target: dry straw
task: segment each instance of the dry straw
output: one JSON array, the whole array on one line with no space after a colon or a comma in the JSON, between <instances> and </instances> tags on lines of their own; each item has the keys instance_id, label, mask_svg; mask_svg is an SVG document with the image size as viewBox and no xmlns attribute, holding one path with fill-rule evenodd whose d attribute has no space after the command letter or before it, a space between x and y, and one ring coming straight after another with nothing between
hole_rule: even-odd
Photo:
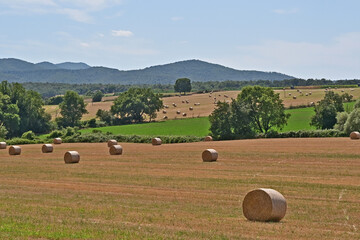
<instances>
[{"instance_id":1,"label":"dry straw","mask_svg":"<svg viewBox=\"0 0 360 240\"><path fill-rule=\"evenodd\" d=\"M202 158L204 162L209 162L216 161L218 157L218 152L216 150L212 149L206 149L202 154Z\"/></svg>"},{"instance_id":2,"label":"dry straw","mask_svg":"<svg viewBox=\"0 0 360 240\"><path fill-rule=\"evenodd\" d=\"M110 155L121 155L123 151L123 149L121 145L112 145L111 147L110 145L109 151Z\"/></svg>"},{"instance_id":3,"label":"dry straw","mask_svg":"<svg viewBox=\"0 0 360 240\"><path fill-rule=\"evenodd\" d=\"M0 149L6 149L7 145L6 142L0 142Z\"/></svg>"},{"instance_id":4,"label":"dry straw","mask_svg":"<svg viewBox=\"0 0 360 240\"><path fill-rule=\"evenodd\" d=\"M62 143L62 139L60 138L54 138L53 141L54 144L61 144Z\"/></svg>"},{"instance_id":5,"label":"dry straw","mask_svg":"<svg viewBox=\"0 0 360 240\"><path fill-rule=\"evenodd\" d=\"M107 145L109 147L114 146L112 145L117 145L118 143L116 140L112 139L110 140L108 140Z\"/></svg>"},{"instance_id":6,"label":"dry straw","mask_svg":"<svg viewBox=\"0 0 360 240\"><path fill-rule=\"evenodd\" d=\"M162 144L162 140L159 138L153 138L152 141L152 145L161 145Z\"/></svg>"},{"instance_id":7,"label":"dry straw","mask_svg":"<svg viewBox=\"0 0 360 240\"><path fill-rule=\"evenodd\" d=\"M20 155L21 153L21 147L19 146L11 146L9 149L9 155Z\"/></svg>"},{"instance_id":8,"label":"dry straw","mask_svg":"<svg viewBox=\"0 0 360 240\"><path fill-rule=\"evenodd\" d=\"M251 191L247 193L243 201L242 207L243 209L243 213L246 218L251 221L280 221L284 217L286 213L287 205L286 200L282 194L275 190L267 188L260 188Z\"/></svg>"},{"instance_id":9,"label":"dry straw","mask_svg":"<svg viewBox=\"0 0 360 240\"><path fill-rule=\"evenodd\" d=\"M53 152L53 145L51 144L44 144L42 147L42 153L49 153Z\"/></svg>"},{"instance_id":10,"label":"dry straw","mask_svg":"<svg viewBox=\"0 0 360 240\"><path fill-rule=\"evenodd\" d=\"M64 156L64 160L66 164L74 163L78 163L80 160L80 156L78 152L76 151L69 151L67 152L66 152Z\"/></svg>"},{"instance_id":11,"label":"dry straw","mask_svg":"<svg viewBox=\"0 0 360 240\"><path fill-rule=\"evenodd\" d=\"M353 140L360 139L360 133L356 131L352 132L351 131L350 138L351 139Z\"/></svg>"},{"instance_id":12,"label":"dry straw","mask_svg":"<svg viewBox=\"0 0 360 240\"><path fill-rule=\"evenodd\" d=\"M204 139L204 141L213 141L213 140L212 136L206 136Z\"/></svg>"}]
</instances>

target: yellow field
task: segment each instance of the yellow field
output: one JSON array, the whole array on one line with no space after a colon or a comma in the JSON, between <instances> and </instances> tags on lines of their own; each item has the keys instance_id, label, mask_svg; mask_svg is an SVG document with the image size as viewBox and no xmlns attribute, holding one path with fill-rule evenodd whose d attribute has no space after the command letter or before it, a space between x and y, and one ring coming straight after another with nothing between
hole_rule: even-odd
<instances>
[{"instance_id":1,"label":"yellow field","mask_svg":"<svg viewBox=\"0 0 360 240\"><path fill-rule=\"evenodd\" d=\"M164 105L168 105L169 107L158 112L157 120L163 119L164 115L170 119L209 116L215 107L214 101L231 101L231 98L236 98L240 91L220 91L222 92L217 92L210 95L209 93L203 94L193 94L179 97L177 96L163 98ZM276 90L276 92L280 94L281 99L283 99L285 107L303 105L307 105L311 102L316 102L324 98L325 93L325 89L308 89L302 88L304 89L289 90L291 89L283 90ZM117 97L106 97L103 102L95 103L91 103L90 99L87 100L87 109L90 113L83 115L83 120L88 120L95 117L95 115L98 109L109 110L113 102L111 101ZM355 100L360 97L360 88L355 88L352 90L348 88L339 89L332 89L337 93L342 94L346 92L354 96ZM47 112L51 114L54 119L56 113L56 106L45 106ZM195 103L200 103L200 106L194 106ZM172 106L174 102L178 106L176 107ZM193 107L193 111L189 110L189 107ZM229 97L225 99L224 94ZM301 95L297 90L302 91ZM165 109L167 113L162 113ZM296 95L296 99L292 98ZM176 113L180 110L180 114ZM186 116L182 115L186 112ZM189 103L184 102L188 100ZM310 91L312 95L309 95ZM291 96L288 96L290 92ZM305 96L307 92L308 96Z\"/></svg>"},{"instance_id":2,"label":"yellow field","mask_svg":"<svg viewBox=\"0 0 360 240\"><path fill-rule=\"evenodd\" d=\"M20 156L9 156L6 150L0 150L0 239L267 239L360 239L360 142L344 138L316 139L266 139L158 145L122 143L124 151L122 156L110 156L106 143L88 143L55 145L54 153L41 154L41 145L24 145ZM245 219L242 213L242 200L247 192L258 187L272 188L282 193L287 200L288 208L286 216L280 223L251 222ZM218 162L204 163L201 159L202 150L214 147L219 153ZM64 164L63 157L67 150L76 150L81 154L80 164Z\"/></svg>"}]
</instances>

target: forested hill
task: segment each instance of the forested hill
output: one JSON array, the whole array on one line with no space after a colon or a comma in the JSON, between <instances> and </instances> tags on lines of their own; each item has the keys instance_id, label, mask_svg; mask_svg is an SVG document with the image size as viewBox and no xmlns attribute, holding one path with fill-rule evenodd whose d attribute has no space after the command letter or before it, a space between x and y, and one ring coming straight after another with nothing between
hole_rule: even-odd
<instances>
[{"instance_id":1,"label":"forested hill","mask_svg":"<svg viewBox=\"0 0 360 240\"><path fill-rule=\"evenodd\" d=\"M12 82L43 82L66 83L95 83L128 84L173 84L179 78L186 77L198 82L215 81L223 81L230 80L234 81L251 80L276 80L293 79L294 77L275 72L269 72L242 70L238 70L197 60L191 60L156 66L138 70L122 71L104 67L91 67L83 63L71 63L53 64L49 62L44 62L35 64L17 59L0 59L0 81L6 80Z\"/></svg>"}]
</instances>

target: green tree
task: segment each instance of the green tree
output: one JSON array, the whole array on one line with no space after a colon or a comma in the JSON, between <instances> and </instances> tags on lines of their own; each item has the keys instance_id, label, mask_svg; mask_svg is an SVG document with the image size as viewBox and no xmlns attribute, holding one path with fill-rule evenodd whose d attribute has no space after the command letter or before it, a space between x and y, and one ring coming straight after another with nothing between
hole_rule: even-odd
<instances>
[{"instance_id":1,"label":"green tree","mask_svg":"<svg viewBox=\"0 0 360 240\"><path fill-rule=\"evenodd\" d=\"M175 83L174 88L175 91L180 93L180 95L182 91L184 93L184 96L186 92L190 92L192 88L190 79L186 78L179 78L181 79L177 79Z\"/></svg>"},{"instance_id":2,"label":"green tree","mask_svg":"<svg viewBox=\"0 0 360 240\"><path fill-rule=\"evenodd\" d=\"M60 114L63 116L56 119L56 121L59 126L67 127L70 126L70 127L79 126L83 114L88 113L86 109L86 104L84 103L84 99L75 92L73 91L67 91L64 97L64 101L59 105L60 109Z\"/></svg>"},{"instance_id":3,"label":"green tree","mask_svg":"<svg viewBox=\"0 0 360 240\"><path fill-rule=\"evenodd\" d=\"M115 99L114 103L111 107L111 113L122 120L122 122L128 123L131 122L143 122L145 115L149 116L150 120L156 117L156 111L158 111L163 107L163 103L161 99L160 100L161 94L155 94L151 89L147 88L132 88L127 91L121 94Z\"/></svg>"},{"instance_id":4,"label":"green tree","mask_svg":"<svg viewBox=\"0 0 360 240\"><path fill-rule=\"evenodd\" d=\"M348 134L352 132L353 131L359 131L360 129L360 108L355 108L349 115L344 126L344 132L346 132Z\"/></svg>"},{"instance_id":5,"label":"green tree","mask_svg":"<svg viewBox=\"0 0 360 240\"><path fill-rule=\"evenodd\" d=\"M93 94L92 98L92 102L101 102L102 99L104 95L102 91L98 90Z\"/></svg>"},{"instance_id":6,"label":"green tree","mask_svg":"<svg viewBox=\"0 0 360 240\"><path fill-rule=\"evenodd\" d=\"M272 88L256 86L243 87L241 94L238 95L237 100L245 105L249 110L249 116L253 125L253 128L258 132L263 133L267 133L271 128L275 127L280 129L286 124L288 119L291 115L285 113L285 109L281 99L280 100L279 94L274 92Z\"/></svg>"},{"instance_id":7,"label":"green tree","mask_svg":"<svg viewBox=\"0 0 360 240\"><path fill-rule=\"evenodd\" d=\"M211 124L210 128L211 134L214 138L216 140L229 140L234 138L234 135L232 131L231 122L231 111L230 104L223 102L218 102L216 108L209 117L210 124Z\"/></svg>"},{"instance_id":8,"label":"green tree","mask_svg":"<svg viewBox=\"0 0 360 240\"><path fill-rule=\"evenodd\" d=\"M312 118L310 124L310 125L314 126L318 129L332 129L336 123L337 121L336 117L338 112L342 112L344 111L343 102L343 97L338 94L331 91L327 92L326 93L324 99L321 100L318 105L315 106L315 114Z\"/></svg>"}]
</instances>

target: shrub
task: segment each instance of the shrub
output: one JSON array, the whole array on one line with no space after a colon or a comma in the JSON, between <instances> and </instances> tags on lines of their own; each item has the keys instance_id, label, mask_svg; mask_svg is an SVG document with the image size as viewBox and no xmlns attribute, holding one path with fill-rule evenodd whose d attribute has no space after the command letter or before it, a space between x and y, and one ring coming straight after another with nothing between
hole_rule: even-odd
<instances>
[{"instance_id":1,"label":"shrub","mask_svg":"<svg viewBox=\"0 0 360 240\"><path fill-rule=\"evenodd\" d=\"M32 131L28 131L24 133L23 133L21 137L23 139L33 140L37 137L36 136Z\"/></svg>"},{"instance_id":2,"label":"shrub","mask_svg":"<svg viewBox=\"0 0 360 240\"><path fill-rule=\"evenodd\" d=\"M59 130L55 130L53 131L49 134L49 138L56 138L60 137L65 133L63 131Z\"/></svg>"}]
</instances>

